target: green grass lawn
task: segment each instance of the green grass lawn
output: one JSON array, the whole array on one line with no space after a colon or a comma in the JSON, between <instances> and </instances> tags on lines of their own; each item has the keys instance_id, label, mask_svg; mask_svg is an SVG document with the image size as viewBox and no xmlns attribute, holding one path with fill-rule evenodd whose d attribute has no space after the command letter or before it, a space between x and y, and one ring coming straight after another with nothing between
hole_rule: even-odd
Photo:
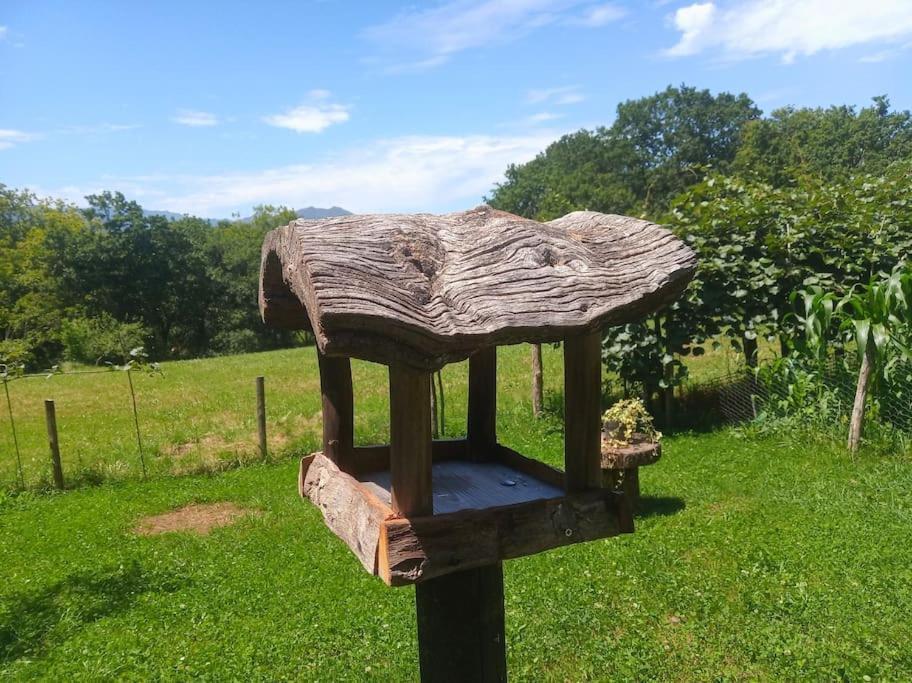
<instances>
[{"instance_id":1,"label":"green grass lawn","mask_svg":"<svg viewBox=\"0 0 912 683\"><path fill-rule=\"evenodd\" d=\"M910 680L912 669L912 462L899 458L848 457L830 452L743 437L730 429L715 434L669 438L663 460L642 473L645 507L635 534L562 549L505 563L509 669L513 680L863 680ZM214 474L114 482L60 494L24 494L0 502L0 678L99 679L415 680L417 667L412 588L390 589L366 574L347 548L324 528L318 510L296 497L296 462L287 460ZM194 502L232 501L261 513L201 538L180 532L141 538L130 531L138 518ZM508 414L500 424L507 443L527 445L551 462L559 462L560 436L552 419L534 423Z\"/></svg>"},{"instance_id":2,"label":"green grass lawn","mask_svg":"<svg viewBox=\"0 0 912 683\"><path fill-rule=\"evenodd\" d=\"M85 679L415 680L417 668L412 588L390 589L366 574L344 545L325 529L318 511L295 494L296 461L278 456L307 451L316 445L320 421L313 349L166 364L164 376L138 379L144 434L153 452L151 479L138 482L125 383L122 374L23 380L12 385L32 482L46 476L40 398L52 394L57 400L67 470L97 471L109 479L65 493L0 493L0 678ZM635 534L567 548L505 563L509 669L514 680L863 680L910 680L912 670L912 462L906 457L849 456L812 443L781 442L733 429L667 438L664 458L643 472L644 509ZM562 458L562 426L553 410L537 422L530 418L528 348L518 347L500 353L499 435L504 443L558 466ZM259 513L202 538L182 532L145 537L132 533L138 519L195 502L230 501ZM385 369L360 362L355 368L358 441L385 440L387 428ZM221 464L254 458L253 376L266 374L274 461L220 471ZM465 430L465 364L446 368L448 434ZM546 387L560 391L560 353L546 348ZM167 476L197 467L210 473Z\"/></svg>"}]
</instances>

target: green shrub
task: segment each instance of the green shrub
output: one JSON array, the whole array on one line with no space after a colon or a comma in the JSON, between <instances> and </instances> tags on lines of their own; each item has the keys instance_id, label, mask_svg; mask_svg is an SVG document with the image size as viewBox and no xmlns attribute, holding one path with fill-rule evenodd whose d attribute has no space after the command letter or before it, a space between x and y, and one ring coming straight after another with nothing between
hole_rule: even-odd
<instances>
[{"instance_id":1,"label":"green shrub","mask_svg":"<svg viewBox=\"0 0 912 683\"><path fill-rule=\"evenodd\" d=\"M150 333L141 323L127 323L118 321L109 315L104 314L95 317L77 317L63 322L61 334L64 347L64 356L66 360L90 364L100 364L104 362L123 362L129 355L131 348L143 346Z\"/></svg>"},{"instance_id":2,"label":"green shrub","mask_svg":"<svg viewBox=\"0 0 912 683\"><path fill-rule=\"evenodd\" d=\"M10 365L21 365L30 366L34 360L34 355L28 341L24 339L4 339L0 341L0 363Z\"/></svg>"},{"instance_id":3,"label":"green shrub","mask_svg":"<svg viewBox=\"0 0 912 683\"><path fill-rule=\"evenodd\" d=\"M215 352L221 354L237 354L254 352L261 350L262 345L258 336L254 331L247 329L235 329L219 332L213 338L212 348Z\"/></svg>"}]
</instances>

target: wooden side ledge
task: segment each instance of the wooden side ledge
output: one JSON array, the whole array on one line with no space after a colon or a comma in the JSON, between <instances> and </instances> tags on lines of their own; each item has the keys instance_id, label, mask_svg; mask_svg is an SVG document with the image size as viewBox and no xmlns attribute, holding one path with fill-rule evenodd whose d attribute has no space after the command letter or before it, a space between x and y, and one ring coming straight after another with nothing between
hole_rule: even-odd
<instances>
[{"instance_id":1,"label":"wooden side ledge","mask_svg":"<svg viewBox=\"0 0 912 683\"><path fill-rule=\"evenodd\" d=\"M377 574L377 549L381 524L386 517L391 516L391 510L351 476L341 471L329 458L319 452L302 459L299 480L299 489L302 496L307 498L320 509L327 527L348 545L367 571L373 574Z\"/></svg>"},{"instance_id":2,"label":"wooden side ledge","mask_svg":"<svg viewBox=\"0 0 912 683\"><path fill-rule=\"evenodd\" d=\"M398 516L357 479L342 471L320 452L301 460L300 493L320 508L328 528L345 542L367 570L392 586L409 585L462 570L480 567L574 543L594 540L632 531L632 521L621 494L607 489L597 489L509 505L424 516ZM504 448L495 455L530 476L542 475L551 468ZM528 467L535 462L539 467Z\"/></svg>"},{"instance_id":3,"label":"wooden side ledge","mask_svg":"<svg viewBox=\"0 0 912 683\"><path fill-rule=\"evenodd\" d=\"M469 510L427 517L388 519L381 523L380 548L378 555L378 574L388 585L399 586L426 580L458 571L485 566L508 559L516 558L575 543L596 540L621 533L618 517L620 498L616 493L606 490L595 490L563 497L477 510Z\"/></svg>"}]
</instances>

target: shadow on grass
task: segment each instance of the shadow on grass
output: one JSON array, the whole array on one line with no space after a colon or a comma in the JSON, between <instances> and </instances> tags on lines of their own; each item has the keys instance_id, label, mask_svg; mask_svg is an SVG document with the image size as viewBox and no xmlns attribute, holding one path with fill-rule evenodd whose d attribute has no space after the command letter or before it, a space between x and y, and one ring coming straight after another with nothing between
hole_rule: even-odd
<instances>
[{"instance_id":1,"label":"shadow on grass","mask_svg":"<svg viewBox=\"0 0 912 683\"><path fill-rule=\"evenodd\" d=\"M138 563L134 562L114 569L108 567L92 573L75 574L36 593L22 593L4 598L0 604L0 662L7 663L25 655L36 656L56 642L66 639L72 632L100 619L127 610L144 592L174 592L190 583L187 578L146 572Z\"/></svg>"},{"instance_id":2,"label":"shadow on grass","mask_svg":"<svg viewBox=\"0 0 912 683\"><path fill-rule=\"evenodd\" d=\"M668 516L673 515L683 510L686 506L683 499L675 497L653 496L641 496L635 515L638 518L646 518L658 516Z\"/></svg>"}]
</instances>

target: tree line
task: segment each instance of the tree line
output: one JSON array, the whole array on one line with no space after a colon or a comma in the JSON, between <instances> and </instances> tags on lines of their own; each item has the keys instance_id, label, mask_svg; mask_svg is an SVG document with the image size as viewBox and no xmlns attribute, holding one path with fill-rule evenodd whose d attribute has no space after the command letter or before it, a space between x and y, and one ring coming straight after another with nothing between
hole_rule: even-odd
<instances>
[{"instance_id":1,"label":"tree line","mask_svg":"<svg viewBox=\"0 0 912 683\"><path fill-rule=\"evenodd\" d=\"M892 109L887 97L876 97L869 107L783 108L765 116L747 94L714 93L682 85L619 105L612 125L565 135L527 164L512 165L487 199L492 206L542 221L582 209L641 216L667 225L696 250L700 260L696 278L681 301L645 322L609 330L605 335L604 360L629 385L649 396L666 394L686 376L682 356L700 353L724 336L743 351L747 365L756 362L758 338L778 339L784 353L793 335L788 295L796 288L819 284L837 292L891 269L912 247L912 114ZM87 197L84 209L0 185L0 363L22 363L39 370L59 361L122 362L131 348L143 345L155 360L252 351L294 345L300 337L261 325L256 300L260 247L266 231L295 219L295 213L283 207L259 206L251 220L211 222L190 216L173 220L144 213L140 205L110 191Z\"/></svg>"},{"instance_id":2,"label":"tree line","mask_svg":"<svg viewBox=\"0 0 912 683\"><path fill-rule=\"evenodd\" d=\"M746 94L717 93L680 86L619 105L613 125L565 135L528 163L508 167L505 181L494 188L488 201L498 208L540 220L549 220L577 209L640 216L666 225L693 248L700 259L695 279L679 301L646 321L605 331L603 359L627 386L652 401L663 393L668 406L687 372L681 357L701 353L724 337L743 353L746 366L755 366L761 336L775 343L787 355L800 336L789 295L799 289L819 285L839 294L892 269L912 252L912 113L892 110L887 97L875 97L870 107L781 108L765 118Z\"/></svg>"},{"instance_id":3,"label":"tree line","mask_svg":"<svg viewBox=\"0 0 912 683\"><path fill-rule=\"evenodd\" d=\"M295 334L266 328L259 320L256 297L261 243L266 232L297 217L292 210L261 205L249 221L223 221L217 224L189 216L174 220L144 213L141 206L118 193L105 192L87 197L84 209L0 185L0 362L41 370L64 359L84 363L125 362L131 349L143 345L152 358L184 358L216 353L237 353L288 346L295 342Z\"/></svg>"}]
</instances>

